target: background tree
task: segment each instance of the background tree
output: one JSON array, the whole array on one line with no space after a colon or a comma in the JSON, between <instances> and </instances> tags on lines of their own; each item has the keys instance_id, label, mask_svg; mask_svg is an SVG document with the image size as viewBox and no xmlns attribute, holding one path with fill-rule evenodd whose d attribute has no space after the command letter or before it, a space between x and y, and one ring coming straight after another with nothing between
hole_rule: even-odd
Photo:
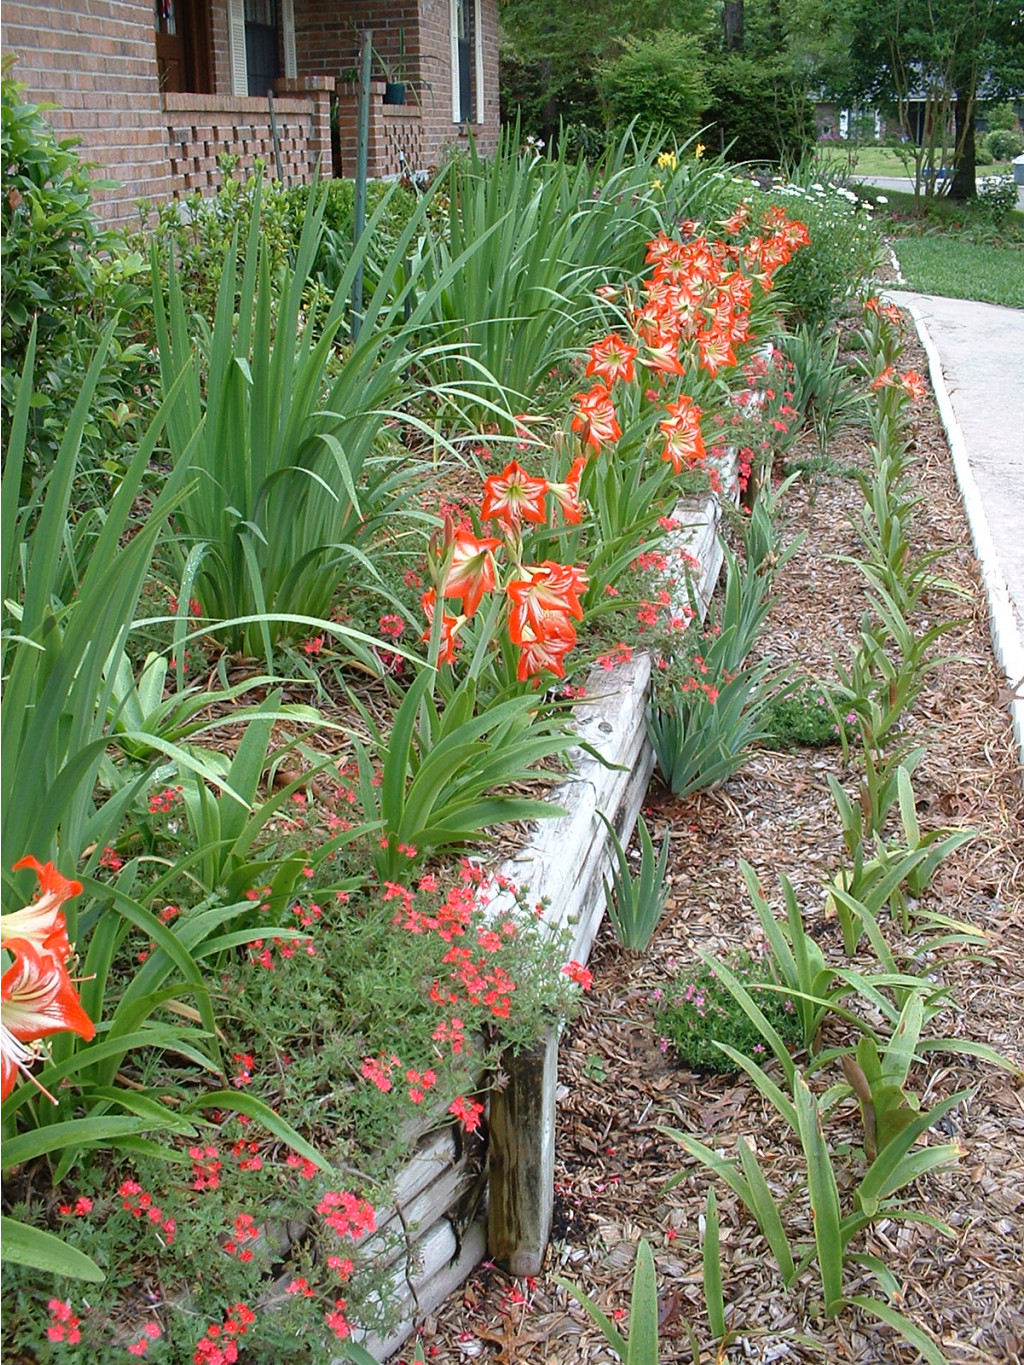
<instances>
[{"instance_id":1,"label":"background tree","mask_svg":"<svg viewBox=\"0 0 1024 1365\"><path fill-rule=\"evenodd\" d=\"M597 0L585 6L565 0L504 0L501 12L506 42L503 51L503 117L521 116L525 130L549 138L557 134L560 123L573 124L574 134L599 141L606 125L620 123L627 100L617 85L614 101L607 74L618 60L625 60L634 82L641 79L633 44L651 65L640 84L667 79L677 89L690 83L697 68L706 93L697 121L710 125L711 146L734 144L733 155L739 160L778 161L799 156L813 132L812 110L807 97L809 67L802 47L795 58L790 55L791 34L778 0L671 0ZM688 40L678 50L673 40L684 37ZM677 126L691 126L689 116Z\"/></svg>"},{"instance_id":2,"label":"background tree","mask_svg":"<svg viewBox=\"0 0 1024 1365\"><path fill-rule=\"evenodd\" d=\"M915 185L920 199L923 172L935 169L946 159L954 166L951 196L965 199L975 193L974 117L979 88L984 88L987 98L1023 92L1024 21L1018 0L945 0L938 6L927 0L819 0L801 0L802 13L816 10L827 56L817 73L837 100L871 102L896 118L909 146L915 148ZM922 187L933 191L934 178Z\"/></svg>"},{"instance_id":3,"label":"background tree","mask_svg":"<svg viewBox=\"0 0 1024 1365\"><path fill-rule=\"evenodd\" d=\"M700 41L694 36L666 29L647 39L627 37L620 54L602 63L597 72L598 89L614 127L627 127L632 121L641 133L661 127L675 142L682 142L696 134L709 99L709 91L703 73L707 63Z\"/></svg>"},{"instance_id":4,"label":"background tree","mask_svg":"<svg viewBox=\"0 0 1024 1365\"><path fill-rule=\"evenodd\" d=\"M503 117L511 120L519 111L525 130L549 139L558 135L560 121L603 129L606 110L597 87L597 69L624 51L628 39L647 40L662 30L691 35L702 46L712 41L720 19L716 0L595 0L582 6L574 0L504 0L500 11L505 40L503 51Z\"/></svg>"}]
</instances>

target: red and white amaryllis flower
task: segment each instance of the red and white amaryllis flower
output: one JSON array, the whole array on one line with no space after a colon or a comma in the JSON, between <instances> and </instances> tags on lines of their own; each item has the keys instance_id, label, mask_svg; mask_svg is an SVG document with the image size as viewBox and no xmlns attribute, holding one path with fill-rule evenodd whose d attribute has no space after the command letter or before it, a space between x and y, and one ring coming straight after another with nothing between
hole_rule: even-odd
<instances>
[{"instance_id":1,"label":"red and white amaryllis flower","mask_svg":"<svg viewBox=\"0 0 1024 1365\"><path fill-rule=\"evenodd\" d=\"M62 905L81 890L80 884L62 877L50 863L44 865L29 856L16 864L16 868L31 867L39 879L41 896L22 910L0 917L0 934L3 950L14 959L0 979L0 1063L2 1067L1 1099L6 1099L14 1088L19 1071L28 1077L30 1065L40 1053L39 1041L57 1032L72 1031L88 1041L95 1036L95 1025L84 1010L65 965L71 953Z\"/></svg>"},{"instance_id":2,"label":"red and white amaryllis flower","mask_svg":"<svg viewBox=\"0 0 1024 1365\"><path fill-rule=\"evenodd\" d=\"M485 480L480 516L485 520L495 519L517 532L523 520L541 524L546 520L545 498L548 488L546 480L531 476L513 459L499 475L493 475Z\"/></svg>"},{"instance_id":3,"label":"red and white amaryllis flower","mask_svg":"<svg viewBox=\"0 0 1024 1365\"><path fill-rule=\"evenodd\" d=\"M598 452L604 444L613 444L622 434L609 390L604 384L597 384L585 393L574 395L573 402L578 406L571 422L572 430L580 433L584 444L592 446Z\"/></svg>"},{"instance_id":4,"label":"red and white amaryllis flower","mask_svg":"<svg viewBox=\"0 0 1024 1365\"><path fill-rule=\"evenodd\" d=\"M700 426L701 410L687 395L682 395L678 401L667 405L668 419L658 424L666 436L666 445L662 456L663 460L671 462L675 473L680 473L684 465L688 466L698 463L705 458L706 452Z\"/></svg>"},{"instance_id":5,"label":"red and white amaryllis flower","mask_svg":"<svg viewBox=\"0 0 1024 1365\"><path fill-rule=\"evenodd\" d=\"M464 615L471 618L479 605L484 593L493 591L495 584L495 572L493 552L503 544L499 539L491 537L478 538L470 532L460 530L455 535L451 563L444 585L444 597L462 599Z\"/></svg>"},{"instance_id":6,"label":"red and white amaryllis flower","mask_svg":"<svg viewBox=\"0 0 1024 1365\"><path fill-rule=\"evenodd\" d=\"M560 509L565 522L569 524L579 524L582 520L583 510L579 501L579 481L587 462L586 457L580 456L573 461L564 483L549 483L548 489Z\"/></svg>"},{"instance_id":7,"label":"red and white amaryllis flower","mask_svg":"<svg viewBox=\"0 0 1024 1365\"><path fill-rule=\"evenodd\" d=\"M28 856L14 864L14 869L31 868L36 874L39 881L40 895L30 905L9 914L0 915L0 946L6 947L9 939L26 940L56 953L65 961L70 953L62 907L66 901L81 893L81 884L63 877L51 863L41 864L34 857Z\"/></svg>"},{"instance_id":8,"label":"red and white amaryllis flower","mask_svg":"<svg viewBox=\"0 0 1024 1365\"><path fill-rule=\"evenodd\" d=\"M456 617L442 611L442 619L438 657L439 662L446 663L454 662L458 642L457 635L467 618L463 615ZM432 633L436 601L436 594L432 588L421 596L421 605L429 625L428 630L420 637L421 641L429 641Z\"/></svg>"},{"instance_id":9,"label":"red and white amaryllis flower","mask_svg":"<svg viewBox=\"0 0 1024 1365\"><path fill-rule=\"evenodd\" d=\"M628 344L623 338L614 333L610 334L592 345L589 350L589 360L585 370L585 376L597 375L610 387L618 377L630 383L634 376L634 362L637 352L637 348Z\"/></svg>"}]
</instances>

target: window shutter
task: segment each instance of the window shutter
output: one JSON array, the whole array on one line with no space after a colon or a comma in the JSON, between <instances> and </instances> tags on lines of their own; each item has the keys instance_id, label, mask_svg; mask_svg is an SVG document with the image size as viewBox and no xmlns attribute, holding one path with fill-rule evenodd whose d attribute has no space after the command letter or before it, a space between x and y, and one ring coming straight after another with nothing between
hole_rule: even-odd
<instances>
[{"instance_id":1,"label":"window shutter","mask_svg":"<svg viewBox=\"0 0 1024 1365\"><path fill-rule=\"evenodd\" d=\"M232 95L244 97L248 95L248 77L246 56L244 0L228 0L229 57L230 63Z\"/></svg>"},{"instance_id":2,"label":"window shutter","mask_svg":"<svg viewBox=\"0 0 1024 1365\"><path fill-rule=\"evenodd\" d=\"M297 76L297 65L294 12L294 0L283 0L281 9L282 19L284 62L284 73L286 78L294 80Z\"/></svg>"},{"instance_id":3,"label":"window shutter","mask_svg":"<svg viewBox=\"0 0 1024 1365\"><path fill-rule=\"evenodd\" d=\"M460 123L460 92L459 45L460 0L449 0L450 18L450 56L451 78L451 115L453 123Z\"/></svg>"},{"instance_id":4,"label":"window shutter","mask_svg":"<svg viewBox=\"0 0 1024 1365\"><path fill-rule=\"evenodd\" d=\"M476 122L480 124L484 123L484 81L482 0L475 0L474 7L474 48Z\"/></svg>"}]
</instances>

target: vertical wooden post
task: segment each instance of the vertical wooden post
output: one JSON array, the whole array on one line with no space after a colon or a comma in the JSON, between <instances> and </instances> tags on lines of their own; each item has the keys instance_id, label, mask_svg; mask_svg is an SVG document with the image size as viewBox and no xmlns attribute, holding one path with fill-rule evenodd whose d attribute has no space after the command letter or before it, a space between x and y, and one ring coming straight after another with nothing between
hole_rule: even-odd
<instances>
[{"instance_id":1,"label":"vertical wooden post","mask_svg":"<svg viewBox=\"0 0 1024 1365\"><path fill-rule=\"evenodd\" d=\"M539 1275L550 1234L552 1220L558 1029L553 1024L537 1047L503 1058L502 1070L508 1078L507 1086L492 1093L490 1104L489 1145L488 1256L516 1277Z\"/></svg>"},{"instance_id":2,"label":"vertical wooden post","mask_svg":"<svg viewBox=\"0 0 1024 1365\"><path fill-rule=\"evenodd\" d=\"M354 206L353 249L357 254L360 250L360 240L364 232L367 177L370 112L370 87L372 44L372 31L364 31L363 35L361 56L357 129L357 160L354 193ZM353 341L358 341L363 317L363 271L361 262L357 267L351 290L351 330Z\"/></svg>"}]
</instances>

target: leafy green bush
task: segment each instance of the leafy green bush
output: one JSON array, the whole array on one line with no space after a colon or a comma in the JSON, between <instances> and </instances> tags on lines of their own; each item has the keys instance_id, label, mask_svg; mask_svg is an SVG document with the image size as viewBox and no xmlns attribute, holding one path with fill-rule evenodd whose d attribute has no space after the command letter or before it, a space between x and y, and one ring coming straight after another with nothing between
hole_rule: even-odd
<instances>
[{"instance_id":1,"label":"leafy green bush","mask_svg":"<svg viewBox=\"0 0 1024 1365\"><path fill-rule=\"evenodd\" d=\"M778 748L789 748L797 746L825 747L842 743L841 731L847 728L845 720L838 717L835 706L823 684L807 682L790 694L777 697L769 704L766 721L765 743Z\"/></svg>"},{"instance_id":2,"label":"leafy green bush","mask_svg":"<svg viewBox=\"0 0 1024 1365\"><path fill-rule=\"evenodd\" d=\"M338 178L327 182L325 191L324 230L312 271L314 277L320 276L328 290L335 289L352 253L353 243L355 186L353 180ZM366 261L373 284L416 208L416 195L403 186L379 181L370 181L367 186L366 215L368 221L387 200L387 207L376 223L372 242L366 254ZM293 237L298 239L309 200L309 186L297 186L288 193L288 211Z\"/></svg>"},{"instance_id":3,"label":"leafy green bush","mask_svg":"<svg viewBox=\"0 0 1024 1365\"><path fill-rule=\"evenodd\" d=\"M661 128L675 140L684 141L699 131L701 111L707 103L708 92L703 73L704 57L701 43L693 35L663 30L649 39L627 38L622 54L598 67L598 87L606 105L611 125L622 128L634 122L641 131Z\"/></svg>"},{"instance_id":4,"label":"leafy green bush","mask_svg":"<svg viewBox=\"0 0 1024 1365\"><path fill-rule=\"evenodd\" d=\"M73 140L60 141L42 114L45 107L23 101L21 94L25 87L9 77L6 63L2 79L2 108L0 221L3 230L0 248L4 280L2 340L5 363L20 365L26 351L32 318L38 318L38 340L43 349L54 335L64 331L78 296L89 291L88 251L95 245L98 235L88 168L80 159Z\"/></svg>"},{"instance_id":5,"label":"leafy green bush","mask_svg":"<svg viewBox=\"0 0 1024 1365\"><path fill-rule=\"evenodd\" d=\"M222 272L229 257L233 235L246 231L257 203L260 217L260 241L273 277L288 260L301 232L303 214L293 212L289 193L278 182L265 180L263 164L257 162L253 173L242 179L235 176L238 158L224 153L217 159L223 181L215 194L205 197L197 192L161 206L151 221L151 206L141 203L142 230L127 236L128 245L145 256L154 245L162 262L173 259L187 314L195 313L209 320L214 314Z\"/></svg>"},{"instance_id":6,"label":"leafy green bush","mask_svg":"<svg viewBox=\"0 0 1024 1365\"><path fill-rule=\"evenodd\" d=\"M987 137L982 137L976 142L975 161L976 165L983 167L992 165L996 160L989 146Z\"/></svg>"},{"instance_id":7,"label":"leafy green bush","mask_svg":"<svg viewBox=\"0 0 1024 1365\"><path fill-rule=\"evenodd\" d=\"M0 248L4 285L2 336L3 438L8 441L19 381L33 324L36 333L35 388L29 413L22 493L28 497L33 482L52 468L85 374L98 350L106 322L117 317L118 324L102 346L103 366L82 435L84 463L122 470L127 444L141 435L139 416L151 367L146 351L135 336L135 320L147 297L141 288L143 257L120 247L114 234L101 232L92 207L92 189L107 182L90 181L88 164L82 162L71 140L59 141L39 106L22 100L23 86L11 79L7 62L2 77ZM78 489L78 510L101 496Z\"/></svg>"},{"instance_id":8,"label":"leafy green bush","mask_svg":"<svg viewBox=\"0 0 1024 1365\"><path fill-rule=\"evenodd\" d=\"M1016 109L1010 100L1006 100L985 109L985 113L990 130L1011 130L1016 128L1018 124Z\"/></svg>"},{"instance_id":9,"label":"leafy green bush","mask_svg":"<svg viewBox=\"0 0 1024 1365\"><path fill-rule=\"evenodd\" d=\"M711 69L712 101L705 109L703 119L711 125L709 141L714 148L731 146L730 160L750 162L798 162L811 148L814 138L814 128L810 105L796 81L790 64L783 58L759 60L732 53L721 58Z\"/></svg>"},{"instance_id":10,"label":"leafy green bush","mask_svg":"<svg viewBox=\"0 0 1024 1365\"><path fill-rule=\"evenodd\" d=\"M657 1027L682 1064L691 1068L726 1073L737 1070L735 1063L716 1045L723 1042L754 1061L764 1062L771 1056L761 1032L719 978L713 962L704 962L680 974L665 995L665 1002L657 1015ZM768 965L744 951L727 956L726 964L748 991L784 1041L796 1047L801 1039L794 1002L782 992L760 988L776 984Z\"/></svg>"},{"instance_id":11,"label":"leafy green bush","mask_svg":"<svg viewBox=\"0 0 1024 1365\"><path fill-rule=\"evenodd\" d=\"M976 203L976 210L998 227L1017 206L1017 189L1013 176L990 176L979 181Z\"/></svg>"},{"instance_id":12,"label":"leafy green bush","mask_svg":"<svg viewBox=\"0 0 1024 1365\"><path fill-rule=\"evenodd\" d=\"M1024 152L1024 134L1015 129L997 129L987 135L987 147L996 161L1010 161Z\"/></svg>"}]
</instances>

